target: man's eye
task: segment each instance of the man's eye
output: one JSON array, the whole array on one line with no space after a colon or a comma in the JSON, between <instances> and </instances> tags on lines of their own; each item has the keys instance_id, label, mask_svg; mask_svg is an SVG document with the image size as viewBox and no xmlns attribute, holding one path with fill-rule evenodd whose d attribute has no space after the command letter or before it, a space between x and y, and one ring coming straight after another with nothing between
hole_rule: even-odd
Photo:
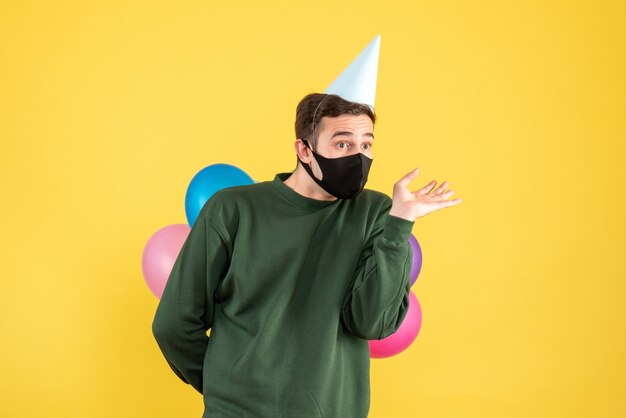
<instances>
[{"instance_id":1,"label":"man's eye","mask_svg":"<svg viewBox=\"0 0 626 418\"><path fill-rule=\"evenodd\" d=\"M371 145L366 143L367 144L363 144L363 148L364 146L366 150L371 148Z\"/></svg>"},{"instance_id":2,"label":"man's eye","mask_svg":"<svg viewBox=\"0 0 626 418\"><path fill-rule=\"evenodd\" d=\"M346 145L347 147L347 143L345 142L341 142L336 145L343 149L345 148L345 147L341 145Z\"/></svg>"}]
</instances>

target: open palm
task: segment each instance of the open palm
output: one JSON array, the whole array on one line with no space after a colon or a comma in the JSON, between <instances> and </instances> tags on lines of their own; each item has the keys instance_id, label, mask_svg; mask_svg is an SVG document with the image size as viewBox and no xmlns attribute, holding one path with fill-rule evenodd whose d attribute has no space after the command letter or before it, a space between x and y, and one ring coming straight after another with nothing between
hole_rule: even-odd
<instances>
[{"instance_id":1,"label":"open palm","mask_svg":"<svg viewBox=\"0 0 626 418\"><path fill-rule=\"evenodd\" d=\"M419 190L411 192L408 188L409 183L420 173L418 167L407 174L395 183L393 191L392 206L389 214L412 221L429 213L440 209L455 205L461 202L460 197L452 200L447 200L454 192L452 189L445 191L448 184L446 180L435 189L434 188L437 183L434 179Z\"/></svg>"}]
</instances>

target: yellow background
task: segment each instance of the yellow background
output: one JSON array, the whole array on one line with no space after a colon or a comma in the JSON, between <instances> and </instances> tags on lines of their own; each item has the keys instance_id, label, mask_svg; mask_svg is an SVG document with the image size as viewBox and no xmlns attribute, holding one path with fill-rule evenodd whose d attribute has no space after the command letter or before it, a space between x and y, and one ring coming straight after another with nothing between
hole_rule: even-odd
<instances>
[{"instance_id":1,"label":"yellow background","mask_svg":"<svg viewBox=\"0 0 626 418\"><path fill-rule=\"evenodd\" d=\"M242 168L257 181L272 180L275 173L295 167L293 123L297 101L309 92L324 90L377 34L381 35L374 162L367 187L391 194L393 182L416 166L422 172L410 185L414 190L431 180L448 181L463 203L418 219L413 230L423 249L424 267L413 289L423 308L423 328L414 343L397 357L372 360L372 417L620 417L626 415L626 295L625 235L626 13L624 2L528 2L324 1L309 2L131 2L29 1L3 2L0 11L0 172L2 181L0 327L0 417L199 417L203 409L201 396L178 379L168 367L150 332L157 301L142 279L141 253L151 235L166 224L185 223L184 194L193 175L207 165L224 161Z\"/></svg>"}]
</instances>

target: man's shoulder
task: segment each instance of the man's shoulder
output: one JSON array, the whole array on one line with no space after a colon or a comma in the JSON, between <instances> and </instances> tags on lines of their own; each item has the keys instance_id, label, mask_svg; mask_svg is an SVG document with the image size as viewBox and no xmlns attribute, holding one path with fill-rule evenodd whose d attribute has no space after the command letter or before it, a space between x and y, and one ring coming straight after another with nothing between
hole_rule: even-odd
<instances>
[{"instance_id":1,"label":"man's shoulder","mask_svg":"<svg viewBox=\"0 0 626 418\"><path fill-rule=\"evenodd\" d=\"M382 192L376 190L364 188L361 194L368 197L370 199L381 201L391 200L391 198L386 194Z\"/></svg>"},{"instance_id":2,"label":"man's shoulder","mask_svg":"<svg viewBox=\"0 0 626 418\"><path fill-rule=\"evenodd\" d=\"M269 186L270 181L261 181L245 185L231 186L223 188L215 192L214 195L217 199L228 200L239 197L247 197L256 194L265 192Z\"/></svg>"},{"instance_id":3,"label":"man's shoulder","mask_svg":"<svg viewBox=\"0 0 626 418\"><path fill-rule=\"evenodd\" d=\"M382 210L385 210L391 207L392 199L386 194L382 192L376 190L368 189L363 189L359 195L355 199L358 204L362 204L376 207Z\"/></svg>"},{"instance_id":4,"label":"man's shoulder","mask_svg":"<svg viewBox=\"0 0 626 418\"><path fill-rule=\"evenodd\" d=\"M350 205L355 214L359 214L358 218L367 220L365 222L372 225L380 221L391 208L392 200L389 196L382 192L370 189L363 189L355 198L351 199Z\"/></svg>"},{"instance_id":5,"label":"man's shoulder","mask_svg":"<svg viewBox=\"0 0 626 418\"><path fill-rule=\"evenodd\" d=\"M258 201L268 195L269 181L261 181L250 184L225 187L214 192L205 204L208 210L229 212L236 207L249 202Z\"/></svg>"},{"instance_id":6,"label":"man's shoulder","mask_svg":"<svg viewBox=\"0 0 626 418\"><path fill-rule=\"evenodd\" d=\"M269 195L267 180L246 185L231 186L220 189L213 193L204 204L199 215L211 220L212 223L227 230L235 229L241 215L255 209L255 203Z\"/></svg>"}]
</instances>

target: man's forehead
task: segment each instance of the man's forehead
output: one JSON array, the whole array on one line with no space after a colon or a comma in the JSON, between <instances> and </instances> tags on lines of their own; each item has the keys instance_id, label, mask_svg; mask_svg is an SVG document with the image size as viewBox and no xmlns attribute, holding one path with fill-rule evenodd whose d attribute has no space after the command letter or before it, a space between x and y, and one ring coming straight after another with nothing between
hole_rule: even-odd
<instances>
[{"instance_id":1,"label":"man's forehead","mask_svg":"<svg viewBox=\"0 0 626 418\"><path fill-rule=\"evenodd\" d=\"M327 116L323 117L320 123L322 130L335 130L340 129L366 131L373 132L373 122L368 116L364 114L358 115L342 115L335 117L329 117Z\"/></svg>"}]
</instances>

